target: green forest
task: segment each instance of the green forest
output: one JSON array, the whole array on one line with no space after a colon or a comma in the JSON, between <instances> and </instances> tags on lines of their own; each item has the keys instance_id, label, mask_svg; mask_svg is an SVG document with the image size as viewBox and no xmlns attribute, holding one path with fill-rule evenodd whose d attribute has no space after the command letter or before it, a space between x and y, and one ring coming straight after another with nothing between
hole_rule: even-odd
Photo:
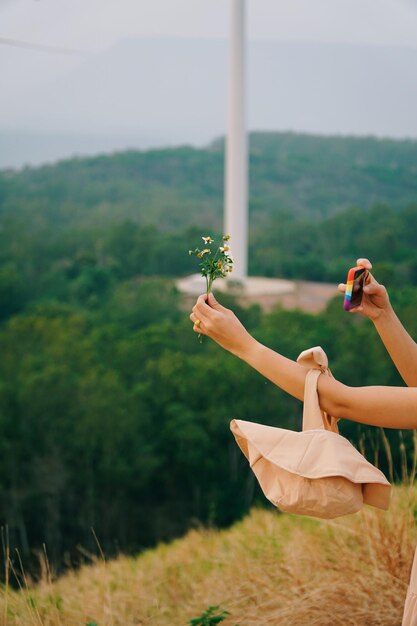
<instances>
[{"instance_id":1,"label":"green forest","mask_svg":"<svg viewBox=\"0 0 417 626\"><path fill-rule=\"evenodd\" d=\"M202 524L226 526L245 514L254 503L266 504L229 430L229 420L236 418L299 429L302 405L207 339L201 345L193 331L183 297L175 288L175 278L197 271L195 259L188 257L188 250L201 242L201 235L221 233L223 193L223 143L219 141L204 149L185 147L68 160L55 165L0 172L0 523L7 529L12 549L18 548L28 568L36 572L37 555L44 542L55 571L83 562L86 553L97 551L93 530L107 556L137 551ZM417 336L417 142L267 133L250 136L250 274L340 283L359 255L372 259L376 277L389 287L392 302L411 335ZM293 359L305 348L320 344L326 351L334 375L348 384L403 385L369 320L345 314L338 295L320 315L276 309L266 315L257 304L244 308L225 295L219 296L259 340ZM379 430L343 422L340 430L364 449L369 459L390 470L383 435ZM394 461L394 479L401 480L405 457L410 464L414 446L411 433L387 432Z\"/></svg>"}]
</instances>

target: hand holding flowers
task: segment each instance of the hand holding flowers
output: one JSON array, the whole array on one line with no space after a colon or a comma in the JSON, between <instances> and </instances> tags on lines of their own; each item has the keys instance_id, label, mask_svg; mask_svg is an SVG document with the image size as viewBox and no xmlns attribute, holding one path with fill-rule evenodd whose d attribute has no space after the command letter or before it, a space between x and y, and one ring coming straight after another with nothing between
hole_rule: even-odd
<instances>
[{"instance_id":1,"label":"hand holding flowers","mask_svg":"<svg viewBox=\"0 0 417 626\"><path fill-rule=\"evenodd\" d=\"M223 306L217 301L211 292L209 295L205 294L200 295L190 314L190 318L194 325L193 330L209 337L215 341L219 345L233 354L245 360L250 357L253 350L256 350L258 343L248 332L234 313L229 309Z\"/></svg>"},{"instance_id":2,"label":"hand holding flowers","mask_svg":"<svg viewBox=\"0 0 417 626\"><path fill-rule=\"evenodd\" d=\"M222 245L211 247L216 241L210 236L203 236L202 239L205 245L203 249L196 248L193 250L189 250L189 255L195 255L200 261L199 265L202 275L206 281L206 298L207 302L211 292L214 280L218 278L225 278L232 270L233 258L230 252L230 248L228 243L230 239L229 235L222 236ZM194 330L199 329L202 322L201 318L194 318ZM200 332L198 336L202 343L201 335L204 333Z\"/></svg>"}]
</instances>

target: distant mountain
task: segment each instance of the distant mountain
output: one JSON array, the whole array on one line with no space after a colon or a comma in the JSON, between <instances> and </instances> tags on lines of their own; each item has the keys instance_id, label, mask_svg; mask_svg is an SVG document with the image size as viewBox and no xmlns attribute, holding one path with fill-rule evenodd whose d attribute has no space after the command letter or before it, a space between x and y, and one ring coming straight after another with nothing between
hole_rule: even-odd
<instances>
[{"instance_id":1,"label":"distant mountain","mask_svg":"<svg viewBox=\"0 0 417 626\"><path fill-rule=\"evenodd\" d=\"M224 176L224 145L219 139L204 149L185 147L121 152L116 154L74 159L43 167L0 172L0 271L0 294L7 304L19 280L22 294L17 290L14 310L18 310L24 297L23 283L59 292L81 264L92 271L79 286L88 293L90 280L107 285L100 268L109 266L118 280L139 275L183 275L195 272L195 265L186 252L199 241L202 233L218 233L222 225ZM417 140L326 137L288 133L251 133L250 138L249 232L249 270L252 275L269 276L331 282L340 280L354 259L364 255L381 264L377 273L386 284L404 285L417 283ZM90 265L98 266L97 277Z\"/></svg>"},{"instance_id":2,"label":"distant mountain","mask_svg":"<svg viewBox=\"0 0 417 626\"><path fill-rule=\"evenodd\" d=\"M64 224L78 227L95 224L113 224L127 219L144 224L153 224L168 230L187 227L198 217L198 223L207 228L219 227L223 205L224 140L217 140L204 149L188 147L119 152L113 155L69 160L54 165L0 173L0 216L13 215L31 224L35 205L38 223ZM417 140L386 140L371 138L327 137L287 133L251 133L249 138L250 152L250 214L257 215L256 226L266 226L258 220L269 219L281 211L288 211L293 217L321 219L353 207L369 209L376 204L388 204L396 211L417 201Z\"/></svg>"},{"instance_id":3,"label":"distant mountain","mask_svg":"<svg viewBox=\"0 0 417 626\"><path fill-rule=\"evenodd\" d=\"M32 90L19 105L6 98L0 105L0 167L95 152L132 147L140 148L188 143L199 146L224 133L226 126L228 43L220 40L164 39L129 39L104 52L84 61L76 70L36 91ZM402 137L417 137L417 49L326 44L250 42L248 56L248 108L249 128L259 130L291 130L325 134L345 134Z\"/></svg>"}]
</instances>

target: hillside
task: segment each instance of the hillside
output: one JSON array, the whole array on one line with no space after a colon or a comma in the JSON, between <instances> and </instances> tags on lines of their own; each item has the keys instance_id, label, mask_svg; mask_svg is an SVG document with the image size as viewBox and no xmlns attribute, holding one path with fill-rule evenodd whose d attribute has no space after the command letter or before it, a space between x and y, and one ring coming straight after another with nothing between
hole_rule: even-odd
<instances>
[{"instance_id":1,"label":"hillside","mask_svg":"<svg viewBox=\"0 0 417 626\"><path fill-rule=\"evenodd\" d=\"M201 236L221 228L223 146L218 142L203 151L185 148L72 160L48 167L0 174L0 489L0 523L8 527L11 549L20 551L32 576L39 570L36 554L46 543L51 564L60 573L85 561L76 546L94 549L90 528L94 526L106 555L131 554L182 535L197 522L225 529L263 499L248 477L249 471L231 440L229 425L232 416L295 429L299 428L300 404L210 341L198 343L183 302L173 279L199 270L188 250L201 243ZM250 224L250 272L255 275L318 281L338 284L358 255L371 257L377 278L388 286L398 314L413 338L417 336L417 260L416 143L261 134L252 137L252 186ZM339 297L318 313L277 309L262 311L257 303L241 305L226 293L220 297L258 340L292 359L309 346L323 345L335 376L348 385L403 384L369 320L344 314ZM412 469L414 444L411 433L388 432L394 460L387 458L382 432L344 421L341 430L397 479L405 462ZM302 294L283 306L300 309L307 290L299 283ZM358 366L358 347L367 358ZM387 197L391 204L372 204Z\"/></svg>"},{"instance_id":2,"label":"hillside","mask_svg":"<svg viewBox=\"0 0 417 626\"><path fill-rule=\"evenodd\" d=\"M0 215L32 220L26 226L34 229L49 225L64 227L96 227L129 219L141 224L156 224L165 229L182 228L192 225L220 228L223 202L223 142L218 141L203 149L184 147L144 151L130 151L107 156L73 159L53 165L0 173ZM370 138L326 137L285 133L255 133L250 136L250 214L253 219L269 219L281 211L289 212L297 217L317 219L337 214L352 207L368 209L380 202L398 209L417 200L417 141L405 140L399 141Z\"/></svg>"},{"instance_id":3,"label":"hillside","mask_svg":"<svg viewBox=\"0 0 417 626\"><path fill-rule=\"evenodd\" d=\"M106 563L99 557L92 557L93 563L52 583L46 566L43 581L37 587L28 587L17 593L4 589L0 602L0 625L72 626L76 624L94 626L185 626L191 618L199 616L212 604L230 612L224 626L303 626L314 624L321 626L393 626L400 623L416 536L412 513L417 491L403 487L396 489L390 512L384 513L368 508L358 514L331 521L323 521L256 510L228 531L192 530L183 538L131 558L121 557Z\"/></svg>"},{"instance_id":4,"label":"hillside","mask_svg":"<svg viewBox=\"0 0 417 626\"><path fill-rule=\"evenodd\" d=\"M203 150L188 147L140 152L134 151L99 157L65 161L52 166L0 172L0 262L13 265L15 272L29 284L44 290L44 282L61 269L86 256L100 272L118 276L159 275L180 276L194 271L193 262L183 253L207 230L213 232L222 229L223 191L223 144L219 140ZM339 282L354 259L364 255L381 264L381 280L403 285L417 282L417 252L415 248L417 221L417 142L268 133L250 137L249 274L332 282Z\"/></svg>"}]
</instances>

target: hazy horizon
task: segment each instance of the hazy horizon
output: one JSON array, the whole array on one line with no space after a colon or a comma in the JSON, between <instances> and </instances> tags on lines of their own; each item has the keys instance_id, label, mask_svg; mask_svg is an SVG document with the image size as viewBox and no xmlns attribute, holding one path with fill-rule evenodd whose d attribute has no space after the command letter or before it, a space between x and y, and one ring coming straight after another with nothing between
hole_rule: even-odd
<instances>
[{"instance_id":1,"label":"hazy horizon","mask_svg":"<svg viewBox=\"0 0 417 626\"><path fill-rule=\"evenodd\" d=\"M187 144L197 146L206 145L226 132L228 44L225 40L127 38L108 49L80 62L77 67L37 88L29 89L18 103L4 97L0 104L0 168L20 167L26 164L35 165L77 155ZM284 131L325 135L370 136L393 138L417 138L417 84L413 77L417 74L417 49L381 46L261 41L251 41L248 46L248 131Z\"/></svg>"},{"instance_id":2,"label":"hazy horizon","mask_svg":"<svg viewBox=\"0 0 417 626\"><path fill-rule=\"evenodd\" d=\"M79 154L92 154L130 148L142 149L183 144L203 146L226 132L229 14L230 0L177 0L168 4L163 0L155 0L151 5L141 0L107 0L61 0L58 6L54 0L0 0L0 72L2 76L2 98L0 102L0 167L49 162ZM247 0L248 74L248 130L290 131L326 135L372 136L398 138L417 137L417 82L417 1L397 0L297 0L290 2L270 0ZM84 54L62 54L59 49L70 49ZM52 46L50 51L35 46Z\"/></svg>"}]
</instances>

